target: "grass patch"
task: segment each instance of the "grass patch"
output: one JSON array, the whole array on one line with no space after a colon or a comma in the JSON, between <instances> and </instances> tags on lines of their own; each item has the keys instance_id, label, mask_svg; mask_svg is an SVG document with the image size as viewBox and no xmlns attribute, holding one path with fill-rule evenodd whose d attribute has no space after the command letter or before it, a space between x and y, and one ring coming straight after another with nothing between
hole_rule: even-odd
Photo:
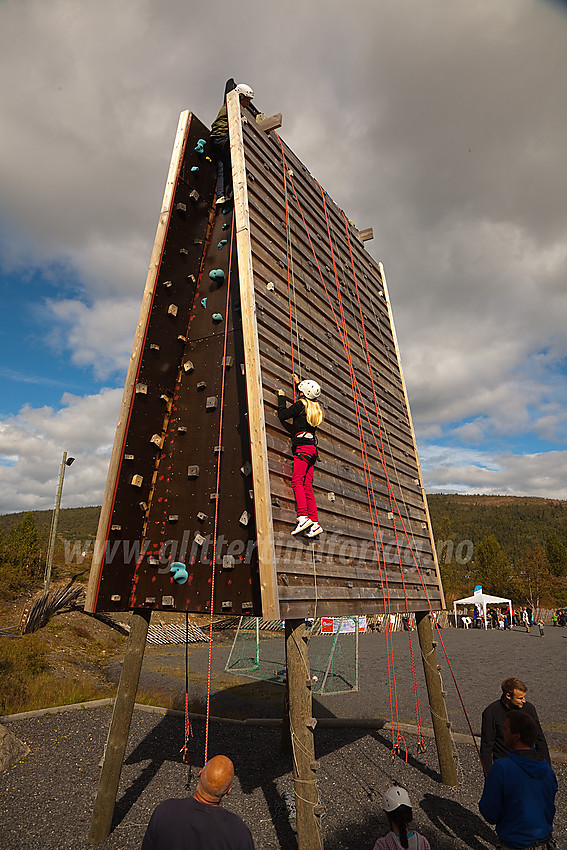
<instances>
[{"instance_id":1,"label":"grass patch","mask_svg":"<svg viewBox=\"0 0 567 850\"><path fill-rule=\"evenodd\" d=\"M48 662L48 653L44 642L38 634L30 634L18 638L0 637L0 714L10 714L102 698L113 695L114 690L111 686L99 685L78 677L62 677L53 671Z\"/></svg>"}]
</instances>

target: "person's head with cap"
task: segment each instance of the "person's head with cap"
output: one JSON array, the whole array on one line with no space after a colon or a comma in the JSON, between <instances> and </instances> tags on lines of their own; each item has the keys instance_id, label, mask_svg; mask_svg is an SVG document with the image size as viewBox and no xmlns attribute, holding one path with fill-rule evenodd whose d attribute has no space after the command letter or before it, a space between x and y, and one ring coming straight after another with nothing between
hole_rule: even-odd
<instances>
[{"instance_id":1,"label":"person's head with cap","mask_svg":"<svg viewBox=\"0 0 567 850\"><path fill-rule=\"evenodd\" d=\"M409 848L407 828L412 819L412 806L408 792L402 786L392 786L384 793L382 801L382 808L388 820L391 831L398 836L400 843L403 848Z\"/></svg>"},{"instance_id":2,"label":"person's head with cap","mask_svg":"<svg viewBox=\"0 0 567 850\"><path fill-rule=\"evenodd\" d=\"M227 757L223 755L217 755L207 761L204 767L199 773L199 781L194 796L198 801L212 805L219 805L221 800L226 794L230 793L232 783L234 776L234 766L231 760Z\"/></svg>"}]
</instances>

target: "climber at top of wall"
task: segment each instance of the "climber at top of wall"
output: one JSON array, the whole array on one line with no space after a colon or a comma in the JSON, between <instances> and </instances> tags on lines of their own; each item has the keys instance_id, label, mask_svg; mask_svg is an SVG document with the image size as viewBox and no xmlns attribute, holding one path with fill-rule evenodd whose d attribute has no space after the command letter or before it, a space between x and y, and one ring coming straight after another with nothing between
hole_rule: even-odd
<instances>
[{"instance_id":1,"label":"climber at top of wall","mask_svg":"<svg viewBox=\"0 0 567 850\"><path fill-rule=\"evenodd\" d=\"M232 175L226 98L229 91L235 89L239 94L241 107L249 107L254 94L250 86L244 83L234 84L234 80L230 79L226 84L223 104L211 128L210 140L213 159L217 168L216 201L217 206L223 204L232 198Z\"/></svg>"}]
</instances>

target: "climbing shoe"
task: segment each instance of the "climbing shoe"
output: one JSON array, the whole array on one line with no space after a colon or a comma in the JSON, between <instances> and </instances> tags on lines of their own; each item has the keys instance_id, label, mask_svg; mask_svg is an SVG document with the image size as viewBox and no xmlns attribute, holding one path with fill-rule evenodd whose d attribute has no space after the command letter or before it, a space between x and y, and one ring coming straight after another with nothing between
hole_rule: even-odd
<instances>
[{"instance_id":1,"label":"climbing shoe","mask_svg":"<svg viewBox=\"0 0 567 850\"><path fill-rule=\"evenodd\" d=\"M322 528L318 522L313 522L308 532L307 530L306 536L310 538L314 538L323 532Z\"/></svg>"},{"instance_id":2,"label":"climbing shoe","mask_svg":"<svg viewBox=\"0 0 567 850\"><path fill-rule=\"evenodd\" d=\"M291 532L292 536L301 533L312 525L312 521L306 516L298 516L297 523L295 527Z\"/></svg>"}]
</instances>

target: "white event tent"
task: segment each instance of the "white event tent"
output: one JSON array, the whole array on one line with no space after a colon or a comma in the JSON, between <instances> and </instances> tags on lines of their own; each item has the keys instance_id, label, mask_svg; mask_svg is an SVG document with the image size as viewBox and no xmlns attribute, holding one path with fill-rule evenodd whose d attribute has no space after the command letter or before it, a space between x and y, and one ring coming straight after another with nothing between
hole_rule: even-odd
<instances>
[{"instance_id":1,"label":"white event tent","mask_svg":"<svg viewBox=\"0 0 567 850\"><path fill-rule=\"evenodd\" d=\"M507 603L512 612L512 604L510 599L490 595L485 593L481 589L474 592L473 596L454 601L455 624L457 627L457 606L460 605L464 606L469 605L482 606L484 619L484 624L485 628L488 628L486 613L487 605Z\"/></svg>"}]
</instances>

